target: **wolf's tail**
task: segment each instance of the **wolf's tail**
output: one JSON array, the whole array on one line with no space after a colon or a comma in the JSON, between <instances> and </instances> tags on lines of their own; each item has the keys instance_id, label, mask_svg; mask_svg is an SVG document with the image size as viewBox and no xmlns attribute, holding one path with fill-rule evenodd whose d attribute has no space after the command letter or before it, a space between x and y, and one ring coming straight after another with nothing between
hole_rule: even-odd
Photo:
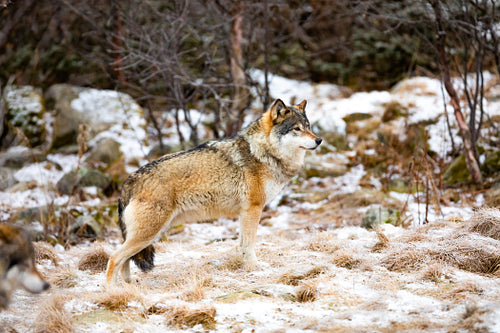
<instances>
[{"instance_id":1,"label":"wolf's tail","mask_svg":"<svg viewBox=\"0 0 500 333\"><path fill-rule=\"evenodd\" d=\"M145 248L136 254L131 258L137 266L144 272L151 271L154 267L154 262L155 250L153 245L150 245ZM123 238L125 241L127 234L126 226L123 220L123 216L124 205L120 197L118 200L118 215L119 213L118 223L122 233Z\"/></svg>"}]
</instances>

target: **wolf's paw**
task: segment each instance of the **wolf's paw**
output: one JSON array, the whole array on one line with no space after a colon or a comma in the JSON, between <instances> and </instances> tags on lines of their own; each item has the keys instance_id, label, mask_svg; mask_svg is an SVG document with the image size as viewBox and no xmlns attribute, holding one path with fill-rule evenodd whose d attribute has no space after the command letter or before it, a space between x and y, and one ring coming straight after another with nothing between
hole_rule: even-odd
<instances>
[{"instance_id":1,"label":"wolf's paw","mask_svg":"<svg viewBox=\"0 0 500 333\"><path fill-rule=\"evenodd\" d=\"M270 264L265 262L254 260L255 261L244 262L243 264L243 268L248 271L259 270L265 269L270 267Z\"/></svg>"}]
</instances>

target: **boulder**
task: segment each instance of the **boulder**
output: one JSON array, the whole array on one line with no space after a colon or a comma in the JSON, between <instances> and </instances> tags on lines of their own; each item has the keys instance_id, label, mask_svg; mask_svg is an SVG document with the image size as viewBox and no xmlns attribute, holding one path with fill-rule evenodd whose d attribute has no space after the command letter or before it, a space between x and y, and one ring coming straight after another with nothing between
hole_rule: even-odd
<instances>
[{"instance_id":1,"label":"boulder","mask_svg":"<svg viewBox=\"0 0 500 333\"><path fill-rule=\"evenodd\" d=\"M16 184L18 182L17 181L14 177L16 170L12 168L4 167L0 167L0 191L2 191Z\"/></svg>"},{"instance_id":2,"label":"boulder","mask_svg":"<svg viewBox=\"0 0 500 333\"><path fill-rule=\"evenodd\" d=\"M122 153L120 149L120 144L113 139L107 138L102 141L94 148L91 150L90 155L86 158L85 162L92 165L104 165L105 168L122 157Z\"/></svg>"},{"instance_id":3,"label":"boulder","mask_svg":"<svg viewBox=\"0 0 500 333\"><path fill-rule=\"evenodd\" d=\"M28 140L31 147L39 146L44 142L46 133L44 120L43 119L45 109L41 90L30 86L23 86L19 87L13 86L6 86L4 96L6 108L6 112L5 119L10 126L17 128L21 131Z\"/></svg>"},{"instance_id":4,"label":"boulder","mask_svg":"<svg viewBox=\"0 0 500 333\"><path fill-rule=\"evenodd\" d=\"M464 155L460 155L452 161L444 171L443 174L443 180L448 186L454 185L460 183L464 183L469 182L470 178L468 170L466 164Z\"/></svg>"},{"instance_id":5,"label":"boulder","mask_svg":"<svg viewBox=\"0 0 500 333\"><path fill-rule=\"evenodd\" d=\"M67 194L71 194L73 189L90 186L94 186L103 190L110 184L110 177L103 173L97 170L87 168L83 168L78 171L74 170L67 173L60 179L56 186L58 191L60 195Z\"/></svg>"},{"instance_id":6,"label":"boulder","mask_svg":"<svg viewBox=\"0 0 500 333\"><path fill-rule=\"evenodd\" d=\"M398 219L400 212L396 210L390 209L383 207L376 207L368 209L362 219L361 226L367 229L376 229L380 224L388 223L395 224Z\"/></svg>"},{"instance_id":7,"label":"boulder","mask_svg":"<svg viewBox=\"0 0 500 333\"><path fill-rule=\"evenodd\" d=\"M79 242L79 239L84 238L90 240L94 240L99 239L102 235L102 229L97 221L91 216L79 216L73 224L69 226L69 232L71 241L75 244Z\"/></svg>"},{"instance_id":8,"label":"boulder","mask_svg":"<svg viewBox=\"0 0 500 333\"><path fill-rule=\"evenodd\" d=\"M80 124L87 124L89 129L88 134L90 140L99 133L107 130L116 125L122 126L124 128L129 126L128 122L132 113L142 113L142 109L129 95L110 90L101 90L71 86L67 84L57 84L50 87L46 93L47 107L52 106L55 110L55 115L52 138L52 149L56 149L68 145L75 144L78 134L78 129ZM122 121L117 124L117 119Z\"/></svg>"},{"instance_id":9,"label":"boulder","mask_svg":"<svg viewBox=\"0 0 500 333\"><path fill-rule=\"evenodd\" d=\"M46 154L42 151L38 149L31 149L24 147L14 147L0 154L0 167L20 168L28 164L31 164L37 162L41 162L46 160Z\"/></svg>"}]
</instances>

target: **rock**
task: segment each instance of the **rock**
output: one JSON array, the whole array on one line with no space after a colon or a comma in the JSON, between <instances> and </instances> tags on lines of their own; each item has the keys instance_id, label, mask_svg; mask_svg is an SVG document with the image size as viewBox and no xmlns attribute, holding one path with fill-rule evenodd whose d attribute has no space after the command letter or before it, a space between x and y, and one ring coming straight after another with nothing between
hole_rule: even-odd
<instances>
[{"instance_id":1,"label":"rock","mask_svg":"<svg viewBox=\"0 0 500 333\"><path fill-rule=\"evenodd\" d=\"M460 183L465 183L470 181L469 173L466 164L464 155L460 155L460 156L454 159L447 168L443 171L443 180L448 186L454 185Z\"/></svg>"},{"instance_id":2,"label":"rock","mask_svg":"<svg viewBox=\"0 0 500 333\"><path fill-rule=\"evenodd\" d=\"M410 187L411 181L410 179L394 178L389 180L388 185L388 191L390 192L392 191L400 193L410 193Z\"/></svg>"},{"instance_id":3,"label":"rock","mask_svg":"<svg viewBox=\"0 0 500 333\"><path fill-rule=\"evenodd\" d=\"M79 216L73 224L69 226L70 239L71 239L73 243L78 243L80 238L85 238L91 240L95 240L101 238L102 234L102 229L97 221L91 216L85 215L87 216Z\"/></svg>"},{"instance_id":4,"label":"rock","mask_svg":"<svg viewBox=\"0 0 500 333\"><path fill-rule=\"evenodd\" d=\"M16 223L22 226L28 225L35 221L40 222L49 220L49 210L47 206L40 206L38 207L34 207L25 209L19 212Z\"/></svg>"},{"instance_id":5,"label":"rock","mask_svg":"<svg viewBox=\"0 0 500 333\"><path fill-rule=\"evenodd\" d=\"M6 86L4 96L7 110L6 115L6 119L8 124L21 130L28 140L31 147L35 147L41 145L44 141L46 132L43 117L45 111L42 94L41 90L30 86L14 87L16 86Z\"/></svg>"},{"instance_id":6,"label":"rock","mask_svg":"<svg viewBox=\"0 0 500 333\"><path fill-rule=\"evenodd\" d=\"M399 211L382 207L378 207L374 208L369 208L362 219L361 226L367 229L376 229L380 225L384 223L388 223L395 224L399 216Z\"/></svg>"},{"instance_id":7,"label":"rock","mask_svg":"<svg viewBox=\"0 0 500 333\"><path fill-rule=\"evenodd\" d=\"M13 186L14 185L18 182L14 177L16 170L12 168L4 167L0 167L0 191L2 191Z\"/></svg>"},{"instance_id":8,"label":"rock","mask_svg":"<svg viewBox=\"0 0 500 333\"><path fill-rule=\"evenodd\" d=\"M328 153L328 154L321 156L314 154L306 155L303 171L302 171L305 175L306 178L317 177L337 177L343 175L348 171L347 166L349 162L347 158L344 155L336 153Z\"/></svg>"},{"instance_id":9,"label":"rock","mask_svg":"<svg viewBox=\"0 0 500 333\"><path fill-rule=\"evenodd\" d=\"M91 151L90 155L86 158L85 162L94 165L100 165L104 164L106 167L121 158L123 154L120 149L120 144L114 140L110 138L106 138L101 142Z\"/></svg>"},{"instance_id":10,"label":"rock","mask_svg":"<svg viewBox=\"0 0 500 333\"><path fill-rule=\"evenodd\" d=\"M31 164L37 162L41 162L46 160L46 154L42 151L38 149L31 149L24 147L14 147L5 152L0 153L0 166L15 168L20 168L28 164Z\"/></svg>"},{"instance_id":11,"label":"rock","mask_svg":"<svg viewBox=\"0 0 500 333\"><path fill-rule=\"evenodd\" d=\"M49 88L46 95L47 106L51 105L56 110L53 129L52 149L57 149L64 146L74 144L77 139L79 124L87 124L89 129L88 134L90 140L98 134L109 129L113 126L119 125L124 128L129 126L128 121L132 113L138 114L142 114L142 109L129 95L110 90L101 90L77 87L65 84L56 84ZM117 119L123 119L123 123L117 124Z\"/></svg>"},{"instance_id":12,"label":"rock","mask_svg":"<svg viewBox=\"0 0 500 333\"><path fill-rule=\"evenodd\" d=\"M74 170L64 175L59 181L56 186L57 190L60 194L71 194L72 190L83 187L91 186L95 186L103 190L111 183L110 177L101 172L97 170L87 168L83 168L78 171Z\"/></svg>"},{"instance_id":13,"label":"rock","mask_svg":"<svg viewBox=\"0 0 500 333\"><path fill-rule=\"evenodd\" d=\"M488 175L497 176L500 172L500 151L494 151L488 153L482 166L481 167L484 172Z\"/></svg>"}]
</instances>

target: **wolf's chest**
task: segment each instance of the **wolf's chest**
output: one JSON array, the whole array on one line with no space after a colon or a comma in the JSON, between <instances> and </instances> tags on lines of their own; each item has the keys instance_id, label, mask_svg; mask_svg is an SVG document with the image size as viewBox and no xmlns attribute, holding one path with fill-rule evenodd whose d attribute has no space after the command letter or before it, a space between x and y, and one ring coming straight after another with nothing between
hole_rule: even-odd
<instances>
[{"instance_id":1,"label":"wolf's chest","mask_svg":"<svg viewBox=\"0 0 500 333\"><path fill-rule=\"evenodd\" d=\"M266 204L270 202L272 200L281 192L284 187L285 183L280 183L273 179L269 179L266 183L265 185L266 203Z\"/></svg>"}]
</instances>

